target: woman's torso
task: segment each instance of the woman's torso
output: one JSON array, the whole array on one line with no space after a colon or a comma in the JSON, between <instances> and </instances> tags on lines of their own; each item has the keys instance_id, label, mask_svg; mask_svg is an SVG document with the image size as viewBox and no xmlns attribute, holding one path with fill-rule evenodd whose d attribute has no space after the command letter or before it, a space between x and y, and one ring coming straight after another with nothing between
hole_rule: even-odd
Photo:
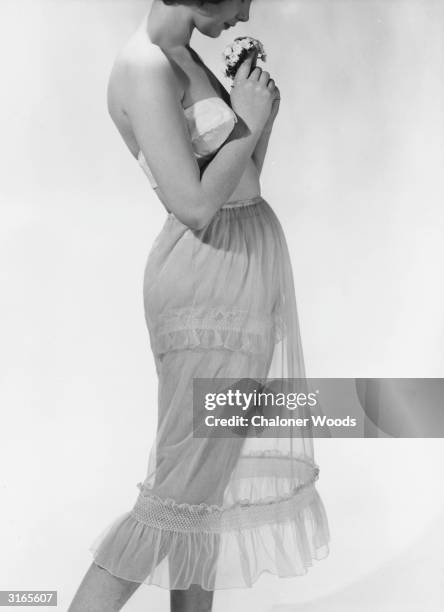
<instances>
[{"instance_id":1,"label":"woman's torso","mask_svg":"<svg viewBox=\"0 0 444 612\"><path fill-rule=\"evenodd\" d=\"M149 53L158 52L158 47L150 42L144 27L140 27L129 40L117 56L111 72L108 87L108 108L111 116L125 143L133 156L137 159L140 148L131 126L126 107L125 69L129 63ZM179 60L175 54L174 64L180 64L180 68L176 73L179 78L182 96L181 101L183 108L187 108L200 100L214 96L219 96L230 106L230 97L227 91L210 70L199 62L199 57L193 51L192 56L185 48L182 56ZM251 198L260 195L260 183L258 171L251 157L238 185L230 197L230 201ZM160 187L155 187L156 193L168 212L170 211L161 191ZM197 160L200 166L207 163Z\"/></svg>"}]
</instances>

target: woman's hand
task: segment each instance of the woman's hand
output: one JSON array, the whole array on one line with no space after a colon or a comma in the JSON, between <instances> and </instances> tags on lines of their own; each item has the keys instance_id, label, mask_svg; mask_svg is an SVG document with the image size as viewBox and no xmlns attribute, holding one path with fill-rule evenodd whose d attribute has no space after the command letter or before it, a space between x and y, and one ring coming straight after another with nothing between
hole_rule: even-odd
<instances>
[{"instance_id":1,"label":"woman's hand","mask_svg":"<svg viewBox=\"0 0 444 612\"><path fill-rule=\"evenodd\" d=\"M274 121L279 111L281 97L279 88L275 85L274 95L272 104L272 108L269 120Z\"/></svg>"},{"instance_id":2,"label":"woman's hand","mask_svg":"<svg viewBox=\"0 0 444 612\"><path fill-rule=\"evenodd\" d=\"M242 63L237 72L234 81L233 87L230 95L232 108L245 123L251 132L262 132L272 112L273 102L275 95L275 84L269 73L256 66L252 66L256 59L257 53L255 49Z\"/></svg>"},{"instance_id":3,"label":"woman's hand","mask_svg":"<svg viewBox=\"0 0 444 612\"><path fill-rule=\"evenodd\" d=\"M281 95L280 96L280 92L273 78L269 81L274 83L274 93L271 112L266 124L265 129L269 126L271 127L279 111ZM255 48L252 53L253 53L252 67L255 68L257 60L258 52Z\"/></svg>"},{"instance_id":4,"label":"woman's hand","mask_svg":"<svg viewBox=\"0 0 444 612\"><path fill-rule=\"evenodd\" d=\"M272 107L271 112L265 125L263 131L267 131L271 132L274 122L278 114L280 106L280 102L281 98L280 96L280 92L277 86L275 84L275 94L273 98Z\"/></svg>"},{"instance_id":5,"label":"woman's hand","mask_svg":"<svg viewBox=\"0 0 444 612\"><path fill-rule=\"evenodd\" d=\"M274 84L274 93L271 112L269 117L263 129L267 131L271 131L272 126L275 119L279 111L281 95L280 96L280 92L273 78L272 80ZM252 67L255 68L256 66L258 52L255 48L252 53L253 53Z\"/></svg>"}]
</instances>

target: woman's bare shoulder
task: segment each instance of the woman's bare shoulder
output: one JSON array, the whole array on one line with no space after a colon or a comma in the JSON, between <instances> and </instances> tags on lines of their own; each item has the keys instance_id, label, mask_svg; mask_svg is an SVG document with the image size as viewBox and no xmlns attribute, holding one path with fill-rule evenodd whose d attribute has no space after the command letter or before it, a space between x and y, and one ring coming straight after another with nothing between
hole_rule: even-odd
<instances>
[{"instance_id":1,"label":"woman's bare shoulder","mask_svg":"<svg viewBox=\"0 0 444 612\"><path fill-rule=\"evenodd\" d=\"M130 91L132 86L136 85L139 78L144 78L153 85L150 89L154 92L157 84L166 79L173 82L179 96L183 90L181 70L179 66L167 56L158 46L148 42L137 40L130 40L119 52L116 57L109 77L108 90L111 94L115 91L119 98Z\"/></svg>"}]
</instances>

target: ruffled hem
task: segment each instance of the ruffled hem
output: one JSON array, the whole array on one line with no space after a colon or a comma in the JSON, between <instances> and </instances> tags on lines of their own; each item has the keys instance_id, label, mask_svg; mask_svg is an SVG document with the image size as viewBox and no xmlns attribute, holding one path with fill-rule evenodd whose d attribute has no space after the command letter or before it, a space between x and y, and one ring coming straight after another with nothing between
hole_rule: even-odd
<instances>
[{"instance_id":1,"label":"ruffled hem","mask_svg":"<svg viewBox=\"0 0 444 612\"><path fill-rule=\"evenodd\" d=\"M252 587L262 573L267 572L280 577L304 576L315 560L321 560L328 556L330 535L324 505L313 483L291 496L263 504L268 507L269 517L264 521L264 516L251 526L252 513L244 522L241 515L251 507L243 508L239 504L237 525L221 532L213 531L176 531L156 526L152 519L143 515L140 504L140 497L133 510L122 515L108 527L90 547L95 562L115 576L130 581L158 586L167 589L187 589L194 583L206 590ZM219 514L217 507L211 514ZM163 502L152 498L152 503Z\"/></svg>"},{"instance_id":2,"label":"ruffled hem","mask_svg":"<svg viewBox=\"0 0 444 612\"><path fill-rule=\"evenodd\" d=\"M155 585L168 589L187 589L194 583L206 590L251 587L260 575L265 572L284 577L303 575L315 560L321 560L329 554L329 527L323 503L315 487L320 468L306 456L293 456L287 452L275 450L254 452L253 448L248 454L243 455L225 492L223 505L204 503L182 503L170 498L162 498L154 494L149 484L138 483L140 492L133 509L120 517L99 536L90 548L96 563L117 577L136 582ZM274 462L280 463L278 470Z\"/></svg>"}]
</instances>

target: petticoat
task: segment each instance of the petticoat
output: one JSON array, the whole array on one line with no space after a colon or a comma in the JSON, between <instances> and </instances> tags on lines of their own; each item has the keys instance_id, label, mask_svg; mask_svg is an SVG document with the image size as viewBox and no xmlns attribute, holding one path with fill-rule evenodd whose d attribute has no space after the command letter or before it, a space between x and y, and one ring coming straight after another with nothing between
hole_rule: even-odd
<instances>
[{"instance_id":1,"label":"petticoat","mask_svg":"<svg viewBox=\"0 0 444 612\"><path fill-rule=\"evenodd\" d=\"M149 253L144 272L143 289L145 316L158 377L158 427L144 480L138 483L139 493L133 508L114 520L95 540L90 548L96 563L119 578L169 589L188 589L193 583L207 590L252 586L263 571L282 577L304 575L313 562L329 555L329 528L324 505L315 485L320 469L314 460L313 439L289 429L288 437L235 436L224 438L193 438L193 378L305 378L305 371L290 255L281 225L271 206L262 196L226 203L202 230L191 230L170 212Z\"/></svg>"}]
</instances>

